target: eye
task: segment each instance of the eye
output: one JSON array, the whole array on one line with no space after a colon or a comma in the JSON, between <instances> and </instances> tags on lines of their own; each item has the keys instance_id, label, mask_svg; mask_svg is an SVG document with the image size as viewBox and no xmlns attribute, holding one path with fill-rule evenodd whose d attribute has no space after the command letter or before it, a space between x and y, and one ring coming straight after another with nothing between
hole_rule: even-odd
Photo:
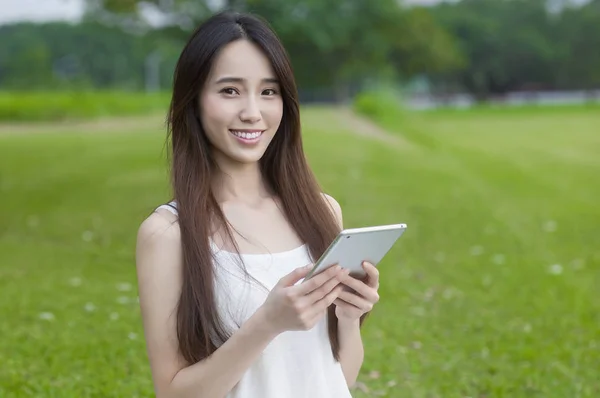
<instances>
[{"instance_id":1,"label":"eye","mask_svg":"<svg viewBox=\"0 0 600 398\"><path fill-rule=\"evenodd\" d=\"M272 96L276 95L278 92L276 90L272 89L267 89L263 91L263 95Z\"/></svg>"},{"instance_id":2,"label":"eye","mask_svg":"<svg viewBox=\"0 0 600 398\"><path fill-rule=\"evenodd\" d=\"M237 90L235 88L227 87L228 88L224 88L219 92L229 95L234 95L239 94Z\"/></svg>"}]
</instances>

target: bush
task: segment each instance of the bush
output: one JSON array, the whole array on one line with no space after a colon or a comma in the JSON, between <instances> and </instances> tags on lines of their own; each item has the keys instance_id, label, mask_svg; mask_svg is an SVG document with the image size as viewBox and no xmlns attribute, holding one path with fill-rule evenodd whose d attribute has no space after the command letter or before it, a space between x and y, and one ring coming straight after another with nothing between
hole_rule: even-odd
<instances>
[{"instance_id":1,"label":"bush","mask_svg":"<svg viewBox=\"0 0 600 398\"><path fill-rule=\"evenodd\" d=\"M355 112L359 113L376 121L383 121L391 117L395 119L402 119L405 113L399 98L395 93L389 90L378 90L374 91L368 91L358 94L354 99L353 105Z\"/></svg>"},{"instance_id":2,"label":"bush","mask_svg":"<svg viewBox=\"0 0 600 398\"><path fill-rule=\"evenodd\" d=\"M120 116L151 113L158 111L166 111L168 106L169 98L167 93L155 93L104 91L85 91L81 92L0 92L0 121L55 121L73 119L82 119L106 116Z\"/></svg>"}]
</instances>

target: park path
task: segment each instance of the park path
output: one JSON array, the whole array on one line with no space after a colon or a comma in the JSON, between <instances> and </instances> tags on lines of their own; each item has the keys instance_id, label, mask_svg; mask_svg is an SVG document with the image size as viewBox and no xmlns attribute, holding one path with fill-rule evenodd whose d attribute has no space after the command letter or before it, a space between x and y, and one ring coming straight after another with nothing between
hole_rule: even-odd
<instances>
[{"instance_id":1,"label":"park path","mask_svg":"<svg viewBox=\"0 0 600 398\"><path fill-rule=\"evenodd\" d=\"M20 134L51 133L95 133L118 132L148 130L161 130L165 128L165 115L159 114L152 114L148 115L100 118L91 120L75 121L37 122L28 122L18 123L14 122L6 123L0 123L0 135Z\"/></svg>"},{"instance_id":2,"label":"park path","mask_svg":"<svg viewBox=\"0 0 600 398\"><path fill-rule=\"evenodd\" d=\"M342 107L337 110L342 126L354 134L366 137L397 146L410 146L408 142L397 135L387 131L379 126L375 123L367 118L356 113L348 107Z\"/></svg>"}]
</instances>

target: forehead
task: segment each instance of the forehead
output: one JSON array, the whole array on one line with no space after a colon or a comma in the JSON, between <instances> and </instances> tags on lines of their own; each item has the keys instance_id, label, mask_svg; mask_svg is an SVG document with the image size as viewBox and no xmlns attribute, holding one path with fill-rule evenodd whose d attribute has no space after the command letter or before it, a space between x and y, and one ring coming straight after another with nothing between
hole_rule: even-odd
<instances>
[{"instance_id":1,"label":"forehead","mask_svg":"<svg viewBox=\"0 0 600 398\"><path fill-rule=\"evenodd\" d=\"M225 76L242 78L251 81L258 81L267 78L274 78L276 77L271 64L269 60L258 46L246 40L239 40L230 43L223 48L216 57L208 80L213 81Z\"/></svg>"}]
</instances>

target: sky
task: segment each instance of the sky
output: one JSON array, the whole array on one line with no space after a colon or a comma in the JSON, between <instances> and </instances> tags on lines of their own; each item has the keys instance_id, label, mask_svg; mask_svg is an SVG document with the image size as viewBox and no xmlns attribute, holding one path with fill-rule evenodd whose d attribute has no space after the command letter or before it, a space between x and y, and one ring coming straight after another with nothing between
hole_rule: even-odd
<instances>
[{"instance_id":1,"label":"sky","mask_svg":"<svg viewBox=\"0 0 600 398\"><path fill-rule=\"evenodd\" d=\"M0 24L22 21L35 21L66 20L77 21L83 13L83 0L0 0Z\"/></svg>"}]
</instances>

